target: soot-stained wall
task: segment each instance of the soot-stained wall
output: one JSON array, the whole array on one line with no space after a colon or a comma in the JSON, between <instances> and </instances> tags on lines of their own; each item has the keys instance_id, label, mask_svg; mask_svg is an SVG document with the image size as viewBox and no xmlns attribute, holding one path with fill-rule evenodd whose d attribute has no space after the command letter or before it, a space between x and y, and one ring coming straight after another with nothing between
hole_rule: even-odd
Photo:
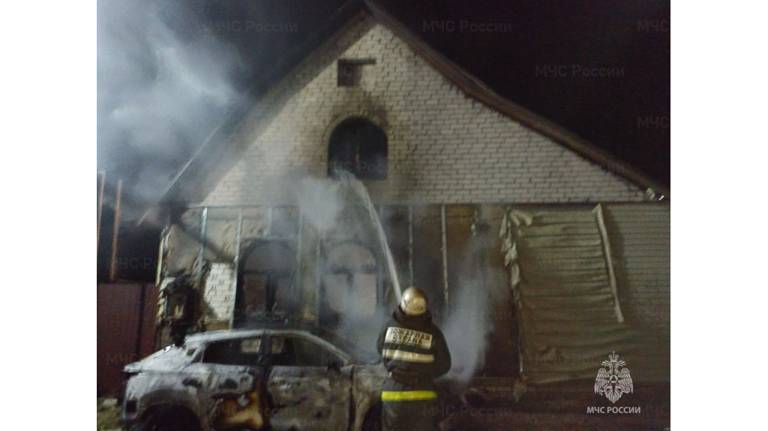
<instances>
[{"instance_id":1,"label":"soot-stained wall","mask_svg":"<svg viewBox=\"0 0 768 431\"><path fill-rule=\"evenodd\" d=\"M311 56L256 106L236 138L244 149L234 165L225 172L217 172L220 179L204 200L206 204L253 204L281 200L281 177L299 174L326 176L328 167L328 142L334 127L349 117L363 117L382 128L389 140L388 179L365 182L375 202L383 203L571 202L640 201L644 198L643 190L554 142L466 96L383 25L366 20L350 27ZM362 65L358 86L338 86L337 59L375 60L374 64Z\"/></svg>"}]
</instances>

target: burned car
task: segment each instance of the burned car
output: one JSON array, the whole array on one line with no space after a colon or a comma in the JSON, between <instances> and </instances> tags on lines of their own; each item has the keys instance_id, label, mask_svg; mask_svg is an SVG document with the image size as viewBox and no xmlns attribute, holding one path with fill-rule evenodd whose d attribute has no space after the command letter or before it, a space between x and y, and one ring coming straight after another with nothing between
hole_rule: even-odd
<instances>
[{"instance_id":1,"label":"burned car","mask_svg":"<svg viewBox=\"0 0 768 431\"><path fill-rule=\"evenodd\" d=\"M132 430L223 430L227 429L318 430L367 430L378 429L379 418L376 412L380 396L380 388L386 372L374 353L357 351L342 340L316 329L298 328L269 329L265 328L207 332L189 335L181 346L172 345L124 368L127 378L122 414L124 423Z\"/></svg>"}]
</instances>

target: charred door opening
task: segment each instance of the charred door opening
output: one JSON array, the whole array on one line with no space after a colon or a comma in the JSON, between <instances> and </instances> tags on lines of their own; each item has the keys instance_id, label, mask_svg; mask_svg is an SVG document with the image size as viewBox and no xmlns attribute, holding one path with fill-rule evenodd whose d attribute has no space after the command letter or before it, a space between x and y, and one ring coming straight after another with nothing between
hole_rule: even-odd
<instances>
[{"instance_id":1,"label":"charred door opening","mask_svg":"<svg viewBox=\"0 0 768 431\"><path fill-rule=\"evenodd\" d=\"M280 239L257 239L247 246L242 255L238 278L237 305L237 322L245 320L264 317L268 315L290 313L296 304L293 297L296 262L296 253L295 248L291 241Z\"/></svg>"}]
</instances>

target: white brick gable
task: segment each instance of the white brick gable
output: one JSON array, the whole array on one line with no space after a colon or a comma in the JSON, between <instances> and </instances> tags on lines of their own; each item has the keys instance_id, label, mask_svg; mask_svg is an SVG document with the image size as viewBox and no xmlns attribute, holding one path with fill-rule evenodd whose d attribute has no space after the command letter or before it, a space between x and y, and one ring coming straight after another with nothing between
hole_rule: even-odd
<instances>
[{"instance_id":1,"label":"white brick gable","mask_svg":"<svg viewBox=\"0 0 768 431\"><path fill-rule=\"evenodd\" d=\"M354 42L340 53L331 51L342 43L337 41L321 49L331 53L316 53L281 84L292 95L277 105L274 116L257 130L246 124L244 135L246 150L206 197L204 204L255 204L275 201L266 197L265 190L282 175L295 172L325 177L327 170L328 137L334 126L349 116L363 116L382 127L389 141L389 174L386 180L366 182L374 201L381 203L492 203L624 202L644 200L644 193L639 187L585 159L568 149L465 95L383 25L368 20L347 31ZM360 85L356 87L338 87L336 58L375 59L376 64L364 66Z\"/></svg>"}]
</instances>

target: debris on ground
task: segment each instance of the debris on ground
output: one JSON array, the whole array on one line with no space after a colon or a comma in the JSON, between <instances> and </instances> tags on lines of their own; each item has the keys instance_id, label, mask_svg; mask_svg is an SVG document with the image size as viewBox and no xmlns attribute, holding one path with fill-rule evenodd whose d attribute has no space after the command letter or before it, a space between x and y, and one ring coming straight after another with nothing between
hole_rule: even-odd
<instances>
[{"instance_id":1,"label":"debris on ground","mask_svg":"<svg viewBox=\"0 0 768 431\"><path fill-rule=\"evenodd\" d=\"M120 420L120 406L116 399L112 398L99 398L97 401L97 431L122 431L123 429Z\"/></svg>"}]
</instances>

